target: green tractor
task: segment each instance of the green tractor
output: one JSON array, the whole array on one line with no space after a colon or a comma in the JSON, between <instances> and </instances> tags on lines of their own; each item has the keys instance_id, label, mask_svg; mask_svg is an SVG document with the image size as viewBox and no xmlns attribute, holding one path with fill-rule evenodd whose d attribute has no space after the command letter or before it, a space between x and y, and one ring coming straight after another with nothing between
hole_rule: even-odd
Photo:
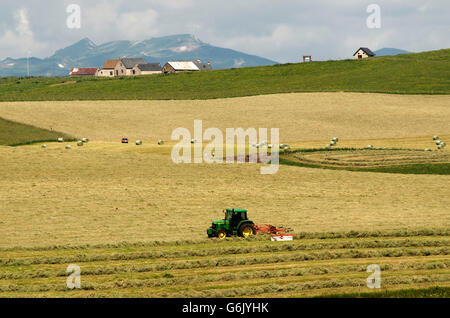
<instances>
[{"instance_id":1,"label":"green tractor","mask_svg":"<svg viewBox=\"0 0 450 318\"><path fill-rule=\"evenodd\" d=\"M224 209L225 216L224 220L217 221L213 221L211 227L207 229L208 237L217 237L222 240L228 236L240 236L246 238L252 235L256 234L255 223L247 218L247 210L241 209Z\"/></svg>"}]
</instances>

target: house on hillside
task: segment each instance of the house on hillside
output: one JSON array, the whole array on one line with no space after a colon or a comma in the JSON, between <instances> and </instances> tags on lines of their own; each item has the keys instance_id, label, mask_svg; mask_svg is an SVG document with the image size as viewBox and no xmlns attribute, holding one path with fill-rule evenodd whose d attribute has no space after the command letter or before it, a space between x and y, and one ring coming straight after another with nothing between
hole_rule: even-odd
<instances>
[{"instance_id":1,"label":"house on hillside","mask_svg":"<svg viewBox=\"0 0 450 318\"><path fill-rule=\"evenodd\" d=\"M212 70L212 66L210 62L209 61L205 63L201 62L201 60L199 59L191 61L202 71Z\"/></svg>"},{"instance_id":2,"label":"house on hillside","mask_svg":"<svg viewBox=\"0 0 450 318\"><path fill-rule=\"evenodd\" d=\"M97 76L106 77L125 76L127 70L125 66L121 60L107 60L104 65L102 69L97 73Z\"/></svg>"},{"instance_id":3,"label":"house on hillside","mask_svg":"<svg viewBox=\"0 0 450 318\"><path fill-rule=\"evenodd\" d=\"M212 70L212 67L210 62L204 63L200 61L202 60L194 60L190 61L170 61L165 64L162 70L163 73L174 73L190 71L203 71Z\"/></svg>"},{"instance_id":4,"label":"house on hillside","mask_svg":"<svg viewBox=\"0 0 450 318\"><path fill-rule=\"evenodd\" d=\"M375 55L369 48L361 47L354 53L354 59L362 59L370 57L374 57Z\"/></svg>"},{"instance_id":5,"label":"house on hillside","mask_svg":"<svg viewBox=\"0 0 450 318\"><path fill-rule=\"evenodd\" d=\"M69 76L73 77L78 76L97 76L97 75L100 70L99 68L76 68L72 67L71 72L70 70Z\"/></svg>"},{"instance_id":6,"label":"house on hillside","mask_svg":"<svg viewBox=\"0 0 450 318\"><path fill-rule=\"evenodd\" d=\"M129 76L134 75L138 75L140 74L136 74L136 69L133 69L138 65L144 65L148 63L142 58L120 58L121 63L122 62L126 69L126 75Z\"/></svg>"},{"instance_id":7,"label":"house on hillside","mask_svg":"<svg viewBox=\"0 0 450 318\"><path fill-rule=\"evenodd\" d=\"M132 75L145 75L160 74L162 73L162 69L160 63L149 63L145 64L139 64L134 66L132 70Z\"/></svg>"}]
</instances>

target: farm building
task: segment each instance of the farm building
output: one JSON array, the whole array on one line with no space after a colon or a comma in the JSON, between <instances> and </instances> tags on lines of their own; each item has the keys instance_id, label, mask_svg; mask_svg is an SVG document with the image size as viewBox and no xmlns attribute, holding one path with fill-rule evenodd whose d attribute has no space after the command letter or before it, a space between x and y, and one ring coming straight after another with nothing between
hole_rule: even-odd
<instances>
[{"instance_id":1,"label":"farm building","mask_svg":"<svg viewBox=\"0 0 450 318\"><path fill-rule=\"evenodd\" d=\"M107 60L104 65L102 69L97 74L97 76L109 77L120 76L125 76L126 74L127 69L126 68L121 60Z\"/></svg>"},{"instance_id":2,"label":"farm building","mask_svg":"<svg viewBox=\"0 0 450 318\"><path fill-rule=\"evenodd\" d=\"M212 70L212 67L210 62L204 63L200 61L202 60L195 60L191 61L170 61L165 64L162 71L164 73L174 73L190 71L201 71Z\"/></svg>"},{"instance_id":3,"label":"farm building","mask_svg":"<svg viewBox=\"0 0 450 318\"><path fill-rule=\"evenodd\" d=\"M98 68L76 68L72 67L69 76L73 77L78 76L96 76L100 69Z\"/></svg>"},{"instance_id":4,"label":"farm building","mask_svg":"<svg viewBox=\"0 0 450 318\"><path fill-rule=\"evenodd\" d=\"M134 75L139 75L137 74L136 73L135 66L139 65L140 64L147 64L147 62L142 58L120 58L121 63L122 62L126 69L126 74L127 76Z\"/></svg>"},{"instance_id":5,"label":"farm building","mask_svg":"<svg viewBox=\"0 0 450 318\"><path fill-rule=\"evenodd\" d=\"M212 70L212 67L210 62L209 61L205 63L201 62L201 60L197 59L199 60L193 60L192 62L202 71Z\"/></svg>"},{"instance_id":6,"label":"farm building","mask_svg":"<svg viewBox=\"0 0 450 318\"><path fill-rule=\"evenodd\" d=\"M162 73L162 71L160 63L149 63L145 64L139 64L134 66L132 70L132 75L145 75L158 74Z\"/></svg>"},{"instance_id":7,"label":"farm building","mask_svg":"<svg viewBox=\"0 0 450 318\"><path fill-rule=\"evenodd\" d=\"M354 53L354 59L362 59L370 57L374 57L375 55L369 48L361 47Z\"/></svg>"}]
</instances>

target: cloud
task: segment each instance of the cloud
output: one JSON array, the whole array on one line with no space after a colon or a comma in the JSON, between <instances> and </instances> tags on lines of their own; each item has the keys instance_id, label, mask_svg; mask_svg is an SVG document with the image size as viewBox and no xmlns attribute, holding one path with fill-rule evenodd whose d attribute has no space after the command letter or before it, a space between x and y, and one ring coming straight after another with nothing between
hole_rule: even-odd
<instances>
[{"instance_id":1,"label":"cloud","mask_svg":"<svg viewBox=\"0 0 450 318\"><path fill-rule=\"evenodd\" d=\"M7 29L0 37L0 47L4 50L9 52L11 57L18 56L22 57L27 55L28 53L39 52L46 48L46 45L43 43L34 39L34 37L27 14L26 8L21 8L15 12L14 17L16 25L14 29Z\"/></svg>"},{"instance_id":2,"label":"cloud","mask_svg":"<svg viewBox=\"0 0 450 318\"><path fill-rule=\"evenodd\" d=\"M156 26L157 25L158 13L154 10L150 9L142 12L131 12L123 13L118 16L117 24L118 32L125 38L129 40L142 40L146 39L150 36L158 34Z\"/></svg>"},{"instance_id":3,"label":"cloud","mask_svg":"<svg viewBox=\"0 0 450 318\"><path fill-rule=\"evenodd\" d=\"M151 37L185 33L191 33L207 43L269 58L281 62L297 62L303 54L312 54L314 60L351 57L357 47L364 45L374 50L384 47L394 47L415 51L420 51L450 47L450 29L447 24L450 13L450 0L418 0L400 1L376 0L381 7L382 29L368 29L366 25L367 7L372 1L349 0L345 1L323 0L312 1L286 0L279 1L267 0L232 0L222 1L200 0L76 0L82 11L82 28L69 30L66 26L66 7L72 0L48 0L44 1L2 0L2 9L0 13L0 59L9 56L22 57L29 48L34 55L42 57L53 54L54 50L67 46L85 37L89 37L98 44L116 40L142 41Z\"/></svg>"}]
</instances>

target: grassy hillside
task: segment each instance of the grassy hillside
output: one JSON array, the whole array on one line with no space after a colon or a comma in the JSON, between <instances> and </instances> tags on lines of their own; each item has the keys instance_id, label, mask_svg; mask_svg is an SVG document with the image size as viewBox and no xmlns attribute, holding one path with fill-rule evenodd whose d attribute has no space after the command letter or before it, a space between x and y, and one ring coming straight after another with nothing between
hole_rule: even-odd
<instances>
[{"instance_id":1,"label":"grassy hillside","mask_svg":"<svg viewBox=\"0 0 450 318\"><path fill-rule=\"evenodd\" d=\"M279 93L330 91L399 93L406 94L450 94L450 49L436 51L381 57L358 61L346 60L293 64L192 73L108 79L93 78L77 79L75 83L66 78L33 78L29 79L9 78L0 79L0 100L5 101L34 100L55 100L170 99L205 99Z\"/></svg>"},{"instance_id":2,"label":"grassy hillside","mask_svg":"<svg viewBox=\"0 0 450 318\"><path fill-rule=\"evenodd\" d=\"M47 130L32 126L14 122L0 118L0 145L7 145L12 146L35 143L36 142L43 142L56 141L58 137L62 137L68 140L73 140L73 138L65 134L59 132Z\"/></svg>"}]
</instances>

